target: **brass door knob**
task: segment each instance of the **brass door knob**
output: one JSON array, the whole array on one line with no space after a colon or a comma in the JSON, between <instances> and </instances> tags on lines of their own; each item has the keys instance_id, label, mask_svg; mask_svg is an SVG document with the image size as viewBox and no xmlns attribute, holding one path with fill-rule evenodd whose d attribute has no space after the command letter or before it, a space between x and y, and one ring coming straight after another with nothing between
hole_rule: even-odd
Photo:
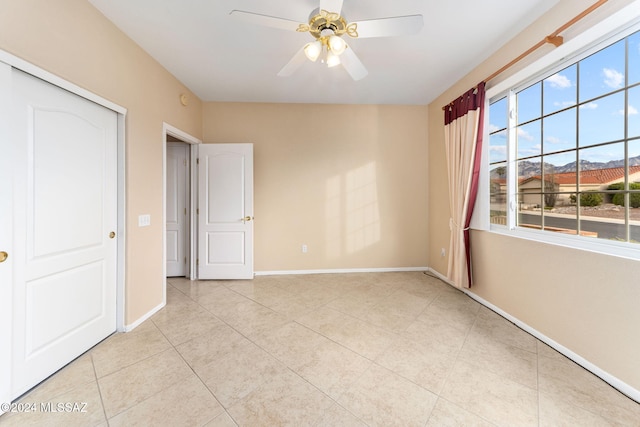
<instances>
[{"instance_id":1,"label":"brass door knob","mask_svg":"<svg viewBox=\"0 0 640 427\"><path fill-rule=\"evenodd\" d=\"M112 230L109 234L109 238L113 239L116 235L117 234L113 231Z\"/></svg>"},{"instance_id":2,"label":"brass door knob","mask_svg":"<svg viewBox=\"0 0 640 427\"><path fill-rule=\"evenodd\" d=\"M8 257L8 253L4 251L0 251L0 263L4 262Z\"/></svg>"},{"instance_id":3,"label":"brass door knob","mask_svg":"<svg viewBox=\"0 0 640 427\"><path fill-rule=\"evenodd\" d=\"M254 218L250 216L247 216L243 218L243 221L250 221Z\"/></svg>"}]
</instances>

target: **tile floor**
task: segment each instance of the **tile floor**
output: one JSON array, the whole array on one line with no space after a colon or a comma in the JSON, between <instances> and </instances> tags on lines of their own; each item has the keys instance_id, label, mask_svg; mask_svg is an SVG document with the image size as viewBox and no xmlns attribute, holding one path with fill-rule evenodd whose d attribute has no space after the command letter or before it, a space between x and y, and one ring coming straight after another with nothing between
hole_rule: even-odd
<instances>
[{"instance_id":1,"label":"tile floor","mask_svg":"<svg viewBox=\"0 0 640 427\"><path fill-rule=\"evenodd\" d=\"M8 414L0 417L0 425L159 426L542 426L640 426L640 406L577 365L460 292L421 272L300 276L260 276L252 281L188 281L184 279L167 279L167 306L132 332L109 337L23 397L21 402L85 402L87 412Z\"/></svg>"}]
</instances>

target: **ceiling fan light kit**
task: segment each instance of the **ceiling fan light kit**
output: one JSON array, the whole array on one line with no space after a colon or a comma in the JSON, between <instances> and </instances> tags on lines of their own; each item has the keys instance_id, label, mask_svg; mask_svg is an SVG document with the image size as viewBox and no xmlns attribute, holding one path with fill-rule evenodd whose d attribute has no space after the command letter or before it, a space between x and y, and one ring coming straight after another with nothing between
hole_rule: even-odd
<instances>
[{"instance_id":1,"label":"ceiling fan light kit","mask_svg":"<svg viewBox=\"0 0 640 427\"><path fill-rule=\"evenodd\" d=\"M331 32L331 30L323 30L322 35L316 41L308 43L304 46L304 52L307 58L315 63L324 51L325 56L322 62L326 63L329 68L341 64L339 56L344 52L347 46L343 39ZM326 32L332 33L330 34L326 34Z\"/></svg>"},{"instance_id":2,"label":"ceiling fan light kit","mask_svg":"<svg viewBox=\"0 0 640 427\"><path fill-rule=\"evenodd\" d=\"M413 15L383 18L349 23L341 16L342 0L320 0L320 7L312 11L309 18L308 24L301 23L296 25L295 21L256 13L237 10L233 10L229 13L248 22L286 30L294 29L298 32L309 32L316 40L304 45L280 71L277 75L285 77L292 75L307 59L315 63L322 56L321 61L331 68L341 64L354 80L359 80L365 77L368 72L353 50L349 46L342 37L344 33L353 38L382 37L418 34L423 25L423 15Z\"/></svg>"}]
</instances>

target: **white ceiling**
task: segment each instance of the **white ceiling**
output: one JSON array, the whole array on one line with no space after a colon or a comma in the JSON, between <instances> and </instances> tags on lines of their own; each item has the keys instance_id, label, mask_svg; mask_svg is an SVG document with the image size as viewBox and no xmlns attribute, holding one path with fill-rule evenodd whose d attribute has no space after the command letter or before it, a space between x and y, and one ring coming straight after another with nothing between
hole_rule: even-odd
<instances>
[{"instance_id":1,"label":"white ceiling","mask_svg":"<svg viewBox=\"0 0 640 427\"><path fill-rule=\"evenodd\" d=\"M277 73L305 43L314 39L307 33L299 33L248 24L228 14L232 9L244 10L306 23L311 11L319 6L319 0L88 0L102 13L204 101L367 104L411 104L426 105L560 0L344 0L342 14L348 22L394 16L420 14L424 15L424 27L418 35L386 38L348 39L349 43L368 70L368 76L359 81L353 81L341 66L329 69L319 63L307 62L291 77L278 77Z\"/></svg>"}]
</instances>

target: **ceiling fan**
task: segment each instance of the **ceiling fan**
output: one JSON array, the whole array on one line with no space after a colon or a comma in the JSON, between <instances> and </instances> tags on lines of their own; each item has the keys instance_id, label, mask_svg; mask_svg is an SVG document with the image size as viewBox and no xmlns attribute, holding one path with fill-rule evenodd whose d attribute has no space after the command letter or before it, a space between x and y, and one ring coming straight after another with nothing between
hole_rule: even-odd
<instances>
[{"instance_id":1,"label":"ceiling fan","mask_svg":"<svg viewBox=\"0 0 640 427\"><path fill-rule=\"evenodd\" d=\"M307 59L314 62L319 59L329 67L333 67L341 64L354 80L360 80L369 73L353 50L342 37L345 34L353 38L366 38L411 35L418 33L423 25L423 15L415 15L390 17L352 22L348 22L341 14L343 0L320 0L319 8L314 9L310 14L308 23L301 23L292 20L239 10L232 10L230 14L247 22L291 31L308 32L316 39L304 45L280 71L277 75L284 77L292 75Z\"/></svg>"}]
</instances>

